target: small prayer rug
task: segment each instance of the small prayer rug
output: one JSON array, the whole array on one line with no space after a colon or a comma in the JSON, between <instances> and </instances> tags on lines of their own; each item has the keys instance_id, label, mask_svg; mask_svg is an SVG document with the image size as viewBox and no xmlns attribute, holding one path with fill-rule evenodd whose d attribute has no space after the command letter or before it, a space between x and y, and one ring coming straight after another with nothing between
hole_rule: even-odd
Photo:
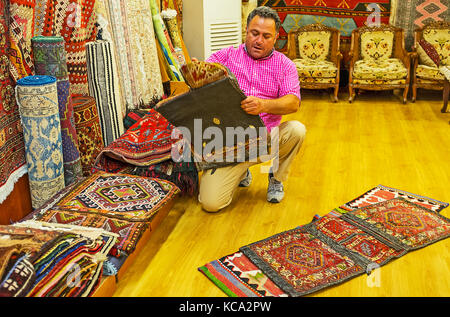
<instances>
[{"instance_id":1,"label":"small prayer rug","mask_svg":"<svg viewBox=\"0 0 450 317\"><path fill-rule=\"evenodd\" d=\"M87 176L91 174L91 170L96 159L100 152L104 147L103 138L96 105L95 98L90 96L73 96L74 118L74 122L77 135L79 142L79 146L83 175Z\"/></svg>"},{"instance_id":2,"label":"small prayer rug","mask_svg":"<svg viewBox=\"0 0 450 317\"><path fill-rule=\"evenodd\" d=\"M123 220L143 222L148 221L166 204L171 200L179 193L179 189L172 183L166 180L147 178L137 176L122 174L113 174L97 172L80 183L64 197L60 201L55 207L61 210L70 210L103 214Z\"/></svg>"},{"instance_id":3,"label":"small prayer rug","mask_svg":"<svg viewBox=\"0 0 450 317\"><path fill-rule=\"evenodd\" d=\"M350 253L344 254L337 251L303 228L297 228L292 230L286 231L268 238L240 248L240 251L244 254L272 280L278 287L291 296L300 296L308 294L332 285L341 283L357 275L364 273L365 269L354 259Z\"/></svg>"},{"instance_id":4,"label":"small prayer rug","mask_svg":"<svg viewBox=\"0 0 450 317\"><path fill-rule=\"evenodd\" d=\"M38 208L39 207L65 186L64 179L63 154L57 92L56 78L49 76L28 76L19 80L16 87L17 97L23 128L31 196L32 208Z\"/></svg>"},{"instance_id":5,"label":"small prayer rug","mask_svg":"<svg viewBox=\"0 0 450 317\"><path fill-rule=\"evenodd\" d=\"M450 220L439 214L402 198L397 198L364 207L343 215L341 218L359 227L363 230L374 236L380 236L386 240L403 247L408 250L412 250L420 248L446 238L450 236Z\"/></svg>"},{"instance_id":6,"label":"small prayer rug","mask_svg":"<svg viewBox=\"0 0 450 317\"><path fill-rule=\"evenodd\" d=\"M64 165L64 170L65 186L69 185L78 177L82 177L82 170L78 145L78 140L75 127L73 115L73 105L70 90L70 84L67 71L67 61L64 43L64 39L59 36L37 36L32 38L32 45L36 75L47 75L56 77L57 81L58 105L59 109Z\"/></svg>"},{"instance_id":7,"label":"small prayer rug","mask_svg":"<svg viewBox=\"0 0 450 317\"><path fill-rule=\"evenodd\" d=\"M335 209L337 212L343 213L363 207L399 197L401 197L409 201L422 206L432 211L439 212L448 206L449 204L441 201L424 196L419 195L411 193L401 190L381 185L378 185L359 196L346 203Z\"/></svg>"}]
</instances>

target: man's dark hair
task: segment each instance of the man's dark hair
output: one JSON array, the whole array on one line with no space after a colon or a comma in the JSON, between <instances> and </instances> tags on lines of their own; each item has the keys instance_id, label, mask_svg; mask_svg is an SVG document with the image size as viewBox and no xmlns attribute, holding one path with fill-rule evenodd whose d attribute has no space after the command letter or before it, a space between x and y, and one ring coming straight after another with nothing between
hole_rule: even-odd
<instances>
[{"instance_id":1,"label":"man's dark hair","mask_svg":"<svg viewBox=\"0 0 450 317\"><path fill-rule=\"evenodd\" d=\"M277 34L281 25L281 21L276 11L269 7L265 6L260 6L251 11L247 18L247 26L249 25L251 20L256 16L258 16L262 18L269 18L274 20L275 22L275 26Z\"/></svg>"}]
</instances>

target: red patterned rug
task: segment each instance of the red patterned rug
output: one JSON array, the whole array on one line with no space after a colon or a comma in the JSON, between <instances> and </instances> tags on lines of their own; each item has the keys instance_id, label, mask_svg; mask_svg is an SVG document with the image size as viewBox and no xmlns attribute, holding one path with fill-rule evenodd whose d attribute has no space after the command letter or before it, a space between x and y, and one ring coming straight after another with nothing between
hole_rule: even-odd
<instances>
[{"instance_id":1,"label":"red patterned rug","mask_svg":"<svg viewBox=\"0 0 450 317\"><path fill-rule=\"evenodd\" d=\"M337 28L341 34L342 50L348 50L350 41L351 33L354 29L365 25L368 20L372 21L374 11L367 6L370 4L376 6L379 11L380 23L389 23L390 7L390 0L367 1L353 0L258 0L258 6L262 5L271 7L278 12L282 23L280 30L280 35L276 45L277 50L284 52L287 48L287 34L291 29L314 23L321 23L327 26Z\"/></svg>"}]
</instances>

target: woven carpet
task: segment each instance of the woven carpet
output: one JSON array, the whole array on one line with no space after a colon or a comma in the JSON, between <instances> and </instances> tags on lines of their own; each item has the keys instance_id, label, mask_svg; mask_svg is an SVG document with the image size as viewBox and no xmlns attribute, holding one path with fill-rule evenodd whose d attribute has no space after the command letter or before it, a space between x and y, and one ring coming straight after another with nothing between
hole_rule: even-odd
<instances>
[{"instance_id":1,"label":"woven carpet","mask_svg":"<svg viewBox=\"0 0 450 317\"><path fill-rule=\"evenodd\" d=\"M10 45L9 49L10 71L14 81L29 75L34 75L34 66L32 58L31 38L33 37L34 31L34 19L35 1L23 0L9 0L9 36Z\"/></svg>"},{"instance_id":2,"label":"woven carpet","mask_svg":"<svg viewBox=\"0 0 450 317\"><path fill-rule=\"evenodd\" d=\"M346 266L336 268L324 259L324 253L320 245L311 249L309 243L318 240L345 258L357 263L364 270L354 274L370 273L375 264L378 267L411 251L446 238L450 235L450 221L436 212L436 200L380 185L341 206L348 206L356 202L361 203L361 198L375 198L364 202L364 207L350 209L343 215L335 209L322 217L315 217L311 223L279 234L241 248L240 251L210 262L198 269L229 296L251 297L272 296L295 296L308 294L326 287L343 282L353 275L344 270ZM303 235L310 235L306 244L300 241ZM439 202L444 209L448 204ZM417 204L419 198L422 205Z\"/></svg>"},{"instance_id":3,"label":"woven carpet","mask_svg":"<svg viewBox=\"0 0 450 317\"><path fill-rule=\"evenodd\" d=\"M424 26L424 24L434 21L450 21L450 0L391 0L391 15L388 23L405 30L405 48L410 52L414 43L414 30Z\"/></svg>"},{"instance_id":4,"label":"woven carpet","mask_svg":"<svg viewBox=\"0 0 450 317\"><path fill-rule=\"evenodd\" d=\"M15 182L27 172L24 143L22 130L18 108L14 95L14 80L10 77L8 56L10 53L10 46L6 10L7 0L0 0L0 190L0 204L4 201L8 195L12 192Z\"/></svg>"},{"instance_id":5,"label":"woven carpet","mask_svg":"<svg viewBox=\"0 0 450 317\"><path fill-rule=\"evenodd\" d=\"M36 4L34 13L35 27L34 36L63 36L67 55L67 65L72 95L89 95L87 76L86 54L85 45L87 42L95 40L97 31L95 26L96 18L93 8L96 1L84 0L35 0Z\"/></svg>"},{"instance_id":6,"label":"woven carpet","mask_svg":"<svg viewBox=\"0 0 450 317\"><path fill-rule=\"evenodd\" d=\"M64 177L66 186L72 183L78 177L82 177L82 170L78 145L78 140L74 123L72 98L70 92L70 85L67 72L67 61L63 38L59 36L38 36L32 38L32 47L34 59L35 71L36 75L47 75L55 77L57 80L58 103L61 127L62 146L63 150L64 168Z\"/></svg>"},{"instance_id":7,"label":"woven carpet","mask_svg":"<svg viewBox=\"0 0 450 317\"><path fill-rule=\"evenodd\" d=\"M62 146L60 121L59 117L56 78L49 76L28 76L18 80L16 88L17 100L22 121L25 144L26 158L28 166L28 172L31 196L31 200L33 208L37 208L59 191L65 186L64 181L63 153Z\"/></svg>"},{"instance_id":8,"label":"woven carpet","mask_svg":"<svg viewBox=\"0 0 450 317\"><path fill-rule=\"evenodd\" d=\"M114 174L97 172L80 183L62 198L53 208L68 211L72 210L82 212L98 214L104 214L110 217L130 221L144 222L148 221L166 204L173 199L179 193L179 189L172 183L165 180L149 178L123 174Z\"/></svg>"},{"instance_id":9,"label":"woven carpet","mask_svg":"<svg viewBox=\"0 0 450 317\"><path fill-rule=\"evenodd\" d=\"M104 144L108 145L119 137L124 133L123 118L125 114L124 109L121 103L119 80L116 71L116 65L111 43L107 41L94 41L86 44L86 50L89 86L90 95L95 98Z\"/></svg>"},{"instance_id":10,"label":"woven carpet","mask_svg":"<svg viewBox=\"0 0 450 317\"><path fill-rule=\"evenodd\" d=\"M102 29L107 33L101 35L103 38L112 40L120 77L124 99L128 110L140 108L149 108L159 100L161 99L164 93L158 59L156 59L157 53L156 40L154 34L153 25L149 2L145 0L131 1L117 0L101 0L99 4L99 8L102 19Z\"/></svg>"},{"instance_id":11,"label":"woven carpet","mask_svg":"<svg viewBox=\"0 0 450 317\"><path fill-rule=\"evenodd\" d=\"M296 0L258 0L258 6L264 5L271 7L279 14L282 24L279 38L276 44L276 49L283 52L286 51L287 35L291 29L314 23L321 23L327 26L336 28L340 31L341 35L342 50L348 51L352 31L358 27L364 26L368 19L372 21L371 17L372 11L368 10L367 6L371 3L375 4L380 10L380 23L389 23L390 7L390 0L371 1L371 2L356 0L304 0L300 1Z\"/></svg>"}]
</instances>

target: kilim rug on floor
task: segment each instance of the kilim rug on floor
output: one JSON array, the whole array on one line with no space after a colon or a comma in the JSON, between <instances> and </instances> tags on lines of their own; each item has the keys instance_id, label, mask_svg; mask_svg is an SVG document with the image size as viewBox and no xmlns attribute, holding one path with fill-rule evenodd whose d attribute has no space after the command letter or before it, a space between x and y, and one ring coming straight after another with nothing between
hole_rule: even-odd
<instances>
[{"instance_id":1,"label":"kilim rug on floor","mask_svg":"<svg viewBox=\"0 0 450 317\"><path fill-rule=\"evenodd\" d=\"M9 73L9 62L8 57L10 53L8 26L6 18L6 10L7 0L0 0L0 190L0 203L2 203L12 191L14 186L15 182L27 172L23 135L18 108L14 94L14 82Z\"/></svg>"},{"instance_id":2,"label":"kilim rug on floor","mask_svg":"<svg viewBox=\"0 0 450 317\"><path fill-rule=\"evenodd\" d=\"M72 183L78 177L82 177L82 169L78 144L78 140L75 127L73 115L73 106L67 69L67 61L63 38L59 36L38 36L31 39L34 59L35 71L36 75L47 75L55 77L57 80L58 103L61 127L62 146L63 150L64 168L64 177L66 186Z\"/></svg>"},{"instance_id":3,"label":"kilim rug on floor","mask_svg":"<svg viewBox=\"0 0 450 317\"><path fill-rule=\"evenodd\" d=\"M380 266L413 250L448 237L450 233L450 221L433 210L436 204L426 204L429 208L417 204L418 198L422 202L437 202L436 200L380 185L342 206L348 205L362 197L374 197L365 202L364 208L347 210L345 216L336 211L338 208L308 224L261 241L260 244L267 246L278 238L285 242L290 239L284 239L285 234L289 235L293 232L306 232L319 239L339 252L353 258L369 274L372 268ZM290 286L286 286L286 281L279 281L280 276L251 250L258 243L243 247L240 251L210 262L198 269L229 296L251 297L260 296L294 296L299 295ZM290 253L300 259L313 261L303 263L296 261L300 266L299 272L314 269L314 253L302 246L299 251ZM304 284L301 276L289 275L283 275L292 277L307 289L306 294L314 291L314 282L312 277L305 279L309 282ZM285 262L276 262L281 251L275 247L272 251L269 246L265 251L270 250L271 254L264 258L279 264ZM318 289L330 286L325 279L314 281ZM295 261L289 262L287 257L288 269L293 267ZM335 282L339 283L344 281L339 277ZM449 204L440 203L444 208ZM381 230L377 227L384 223ZM361 216L368 213L369 217ZM394 193L399 198L393 198ZM293 250L297 245L293 243ZM264 252L257 248L257 252ZM379 195L369 196L375 193Z\"/></svg>"},{"instance_id":4,"label":"kilim rug on floor","mask_svg":"<svg viewBox=\"0 0 450 317\"><path fill-rule=\"evenodd\" d=\"M100 152L104 147L102 132L99 120L95 98L91 96L75 96L72 98L74 111L74 123L78 139L83 175L86 176L90 175L91 170L96 159Z\"/></svg>"},{"instance_id":5,"label":"kilim rug on floor","mask_svg":"<svg viewBox=\"0 0 450 317\"><path fill-rule=\"evenodd\" d=\"M86 52L88 75L88 79L90 95L95 98L100 124L102 131L103 141L106 146L121 136L125 132L123 124L123 118L125 115L124 108L121 103L122 99L120 95L119 77L116 72L116 65L115 58L111 43L107 41L94 41L86 44Z\"/></svg>"},{"instance_id":6,"label":"kilim rug on floor","mask_svg":"<svg viewBox=\"0 0 450 317\"><path fill-rule=\"evenodd\" d=\"M31 197L32 207L37 208L59 191L65 187L64 180L63 155L57 91L56 78L49 76L28 76L18 80L16 88L16 92L23 129Z\"/></svg>"},{"instance_id":7,"label":"kilim rug on floor","mask_svg":"<svg viewBox=\"0 0 450 317\"><path fill-rule=\"evenodd\" d=\"M72 210L82 212L98 214L103 214L109 217L130 221L147 222L166 204L174 198L179 193L179 189L172 183L165 180L148 178L123 174L114 174L97 172L80 183L76 186L59 201L53 208L60 210Z\"/></svg>"},{"instance_id":8,"label":"kilim rug on floor","mask_svg":"<svg viewBox=\"0 0 450 317\"><path fill-rule=\"evenodd\" d=\"M67 65L72 95L89 95L87 76L86 54L85 45L87 42L95 40L97 31L95 26L96 18L93 8L96 1L84 0L36 0L36 4L34 13L35 23L35 27L34 36L63 36L65 43L65 47L67 55Z\"/></svg>"},{"instance_id":9,"label":"kilim rug on floor","mask_svg":"<svg viewBox=\"0 0 450 317\"><path fill-rule=\"evenodd\" d=\"M424 26L424 24L434 21L450 21L450 0L391 0L391 13L389 23L397 27L402 28L405 32L405 48L410 52L414 43L414 30Z\"/></svg>"},{"instance_id":10,"label":"kilim rug on floor","mask_svg":"<svg viewBox=\"0 0 450 317\"><path fill-rule=\"evenodd\" d=\"M287 34L291 29L314 23L321 23L327 26L337 28L341 34L341 49L348 52L351 37L351 33L354 29L365 25L368 20L372 22L372 17L374 13L373 9L369 9L368 5L373 3L375 7L379 7L380 22L386 24L389 22L390 8L390 0L367 1L355 0L304 0L300 1L296 0L258 0L258 6L262 5L271 7L279 14L282 24L280 31L280 35L276 45L276 49L283 52L286 50Z\"/></svg>"}]
</instances>

